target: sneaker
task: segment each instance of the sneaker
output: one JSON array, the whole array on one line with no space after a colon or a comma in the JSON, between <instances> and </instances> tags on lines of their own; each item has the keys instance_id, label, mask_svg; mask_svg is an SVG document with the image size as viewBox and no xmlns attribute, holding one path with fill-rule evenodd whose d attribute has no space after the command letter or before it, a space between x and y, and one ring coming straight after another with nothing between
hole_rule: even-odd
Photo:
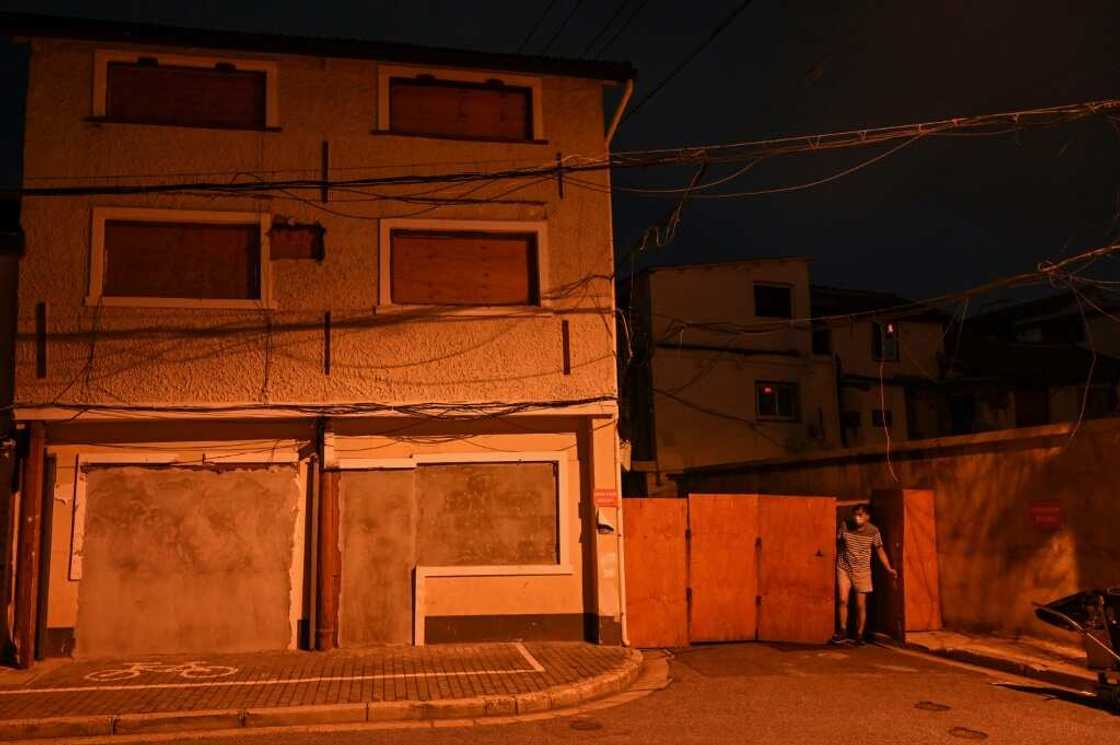
<instances>
[{"instance_id":1,"label":"sneaker","mask_svg":"<svg viewBox=\"0 0 1120 745\"><path fill-rule=\"evenodd\" d=\"M846 644L850 643L850 640L842 634L837 633L832 636L829 640L828 644L839 645Z\"/></svg>"},{"instance_id":2,"label":"sneaker","mask_svg":"<svg viewBox=\"0 0 1120 745\"><path fill-rule=\"evenodd\" d=\"M866 646L866 641L862 638L857 638L852 641L853 645L859 647Z\"/></svg>"}]
</instances>

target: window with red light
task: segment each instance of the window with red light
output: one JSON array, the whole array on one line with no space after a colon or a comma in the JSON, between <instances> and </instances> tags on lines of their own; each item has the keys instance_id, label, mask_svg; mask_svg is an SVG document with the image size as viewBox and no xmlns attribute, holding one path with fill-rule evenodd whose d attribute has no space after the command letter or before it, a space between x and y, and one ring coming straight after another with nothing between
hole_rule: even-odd
<instances>
[{"instance_id":1,"label":"window with red light","mask_svg":"<svg viewBox=\"0 0 1120 745\"><path fill-rule=\"evenodd\" d=\"M756 397L756 410L758 418L762 419L786 421L796 421L799 417L799 391L796 383L769 381L759 381L755 383Z\"/></svg>"},{"instance_id":2,"label":"window with red light","mask_svg":"<svg viewBox=\"0 0 1120 745\"><path fill-rule=\"evenodd\" d=\"M899 358L899 328L897 322L890 321L886 322L872 322L872 360L877 361L884 361L897 362Z\"/></svg>"}]
</instances>

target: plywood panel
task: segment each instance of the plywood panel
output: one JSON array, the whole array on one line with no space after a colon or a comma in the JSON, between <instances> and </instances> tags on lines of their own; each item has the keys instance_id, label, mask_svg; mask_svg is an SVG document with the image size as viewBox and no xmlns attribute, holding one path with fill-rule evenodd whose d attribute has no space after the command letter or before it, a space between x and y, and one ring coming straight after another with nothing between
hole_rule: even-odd
<instances>
[{"instance_id":1,"label":"plywood panel","mask_svg":"<svg viewBox=\"0 0 1120 745\"><path fill-rule=\"evenodd\" d=\"M391 236L391 298L395 304L482 305L525 305L538 303L536 235L532 234L393 230Z\"/></svg>"},{"instance_id":2,"label":"plywood panel","mask_svg":"<svg viewBox=\"0 0 1120 745\"><path fill-rule=\"evenodd\" d=\"M758 530L762 539L759 553L758 582L761 601L758 613L758 640L818 643L826 641L834 631L835 538L835 499L821 497L758 496Z\"/></svg>"},{"instance_id":3,"label":"plywood panel","mask_svg":"<svg viewBox=\"0 0 1120 745\"><path fill-rule=\"evenodd\" d=\"M756 597L758 592L755 547L758 531L758 498L754 495L690 495L689 500L690 545L689 559L691 598L690 609L690 640L695 641L733 641L755 639L757 630Z\"/></svg>"},{"instance_id":4,"label":"plywood panel","mask_svg":"<svg viewBox=\"0 0 1120 745\"><path fill-rule=\"evenodd\" d=\"M934 496L933 490L905 490L903 507L904 519L903 560L900 570L904 591L905 631L921 631L941 629L941 618Z\"/></svg>"},{"instance_id":5,"label":"plywood panel","mask_svg":"<svg viewBox=\"0 0 1120 745\"><path fill-rule=\"evenodd\" d=\"M260 297L260 225L237 225L110 220L105 223L105 243L103 291L104 296L209 299L252 299Z\"/></svg>"},{"instance_id":6,"label":"plywood panel","mask_svg":"<svg viewBox=\"0 0 1120 745\"><path fill-rule=\"evenodd\" d=\"M623 509L625 522L627 623L630 644L639 648L684 646L688 645L687 570L685 535L687 524L687 501L678 499L642 498L623 500Z\"/></svg>"},{"instance_id":7,"label":"plywood panel","mask_svg":"<svg viewBox=\"0 0 1120 745\"><path fill-rule=\"evenodd\" d=\"M252 71L120 63L109 63L107 79L107 117L115 121L224 128L264 129L266 121L266 75L262 72Z\"/></svg>"},{"instance_id":8,"label":"plywood panel","mask_svg":"<svg viewBox=\"0 0 1120 745\"><path fill-rule=\"evenodd\" d=\"M512 86L464 83L433 79L407 79L393 78L390 83L390 129L396 132L454 137L511 140L532 140L532 94L529 88Z\"/></svg>"}]
</instances>

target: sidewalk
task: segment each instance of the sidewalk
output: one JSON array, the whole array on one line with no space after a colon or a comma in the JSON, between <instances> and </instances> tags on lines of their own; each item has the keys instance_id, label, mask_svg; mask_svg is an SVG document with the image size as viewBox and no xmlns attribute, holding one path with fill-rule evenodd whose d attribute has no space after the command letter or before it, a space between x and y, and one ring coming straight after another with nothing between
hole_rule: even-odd
<instances>
[{"instance_id":1,"label":"sidewalk","mask_svg":"<svg viewBox=\"0 0 1120 745\"><path fill-rule=\"evenodd\" d=\"M636 680L643 657L636 650L579 643L509 643L497 644L390 647L317 653L288 651L233 655L146 658L142 660L51 661L31 673L0 671L0 739L128 734L290 725L411 720L458 719L517 714L567 707L622 691Z\"/></svg>"},{"instance_id":2,"label":"sidewalk","mask_svg":"<svg viewBox=\"0 0 1120 745\"><path fill-rule=\"evenodd\" d=\"M1047 640L1020 638L1016 639L965 634L945 631L907 633L905 646L912 649L1057 685L1078 690L1094 690L1096 686L1096 674L1084 666L1085 655L1079 646L1061 644Z\"/></svg>"}]
</instances>

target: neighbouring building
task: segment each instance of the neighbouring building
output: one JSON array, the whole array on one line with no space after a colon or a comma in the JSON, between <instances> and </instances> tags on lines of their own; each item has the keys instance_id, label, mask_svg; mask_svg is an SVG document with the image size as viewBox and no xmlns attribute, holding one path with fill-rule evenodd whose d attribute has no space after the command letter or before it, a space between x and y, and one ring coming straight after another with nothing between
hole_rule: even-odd
<instances>
[{"instance_id":1,"label":"neighbouring building","mask_svg":"<svg viewBox=\"0 0 1120 745\"><path fill-rule=\"evenodd\" d=\"M620 285L619 295L624 317L620 361L623 373L623 435L631 447L630 467L623 478L628 496L676 493L667 473L715 464L777 458L805 452L867 445L936 435L938 426L935 388L939 377L945 316L937 311L913 307L911 301L887 293L812 286L807 258L776 258L647 269Z\"/></svg>"},{"instance_id":2,"label":"neighbouring building","mask_svg":"<svg viewBox=\"0 0 1120 745\"><path fill-rule=\"evenodd\" d=\"M977 314L951 333L946 343L953 349L946 371L945 397L948 414L946 434L968 434L1012 427L1027 427L1120 415L1120 321L1120 305L1111 292L1088 286L1076 294L1063 292Z\"/></svg>"},{"instance_id":3,"label":"neighbouring building","mask_svg":"<svg viewBox=\"0 0 1120 745\"><path fill-rule=\"evenodd\" d=\"M624 640L609 171L583 171L578 185L551 174L529 178L447 179L562 163L566 155L604 154L632 86L633 69L624 64L420 48L406 45L273 36L11 15L0 17L4 32L30 46L21 216L27 247L20 264L14 414L24 439L14 620L18 654L99 656L518 639Z\"/></svg>"},{"instance_id":4,"label":"neighbouring building","mask_svg":"<svg viewBox=\"0 0 1120 745\"><path fill-rule=\"evenodd\" d=\"M889 435L892 440L921 439L941 434L941 407L937 391L941 380L947 316L938 310L915 305L911 300L886 292L844 289L814 285L811 289L813 318L819 319L813 332L814 354L832 357L835 365L840 414L841 444L846 447L883 444Z\"/></svg>"}]
</instances>

